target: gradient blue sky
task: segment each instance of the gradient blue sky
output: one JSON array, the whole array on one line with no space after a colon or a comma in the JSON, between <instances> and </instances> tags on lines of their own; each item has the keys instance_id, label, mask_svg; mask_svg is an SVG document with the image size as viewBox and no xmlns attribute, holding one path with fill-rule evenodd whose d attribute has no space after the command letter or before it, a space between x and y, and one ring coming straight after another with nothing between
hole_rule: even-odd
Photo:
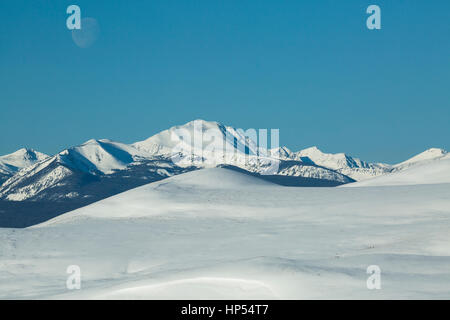
<instances>
[{"instance_id":1,"label":"gradient blue sky","mask_svg":"<svg viewBox=\"0 0 450 320\"><path fill-rule=\"evenodd\" d=\"M7 154L25 145L50 154L93 138L107 138L128 143L144 139L166 128L198 118L217 121L239 128L279 128L281 143L294 150L315 145L327 152L345 152L369 161L398 162L430 147L450 148L450 0L342 1L310 0L283 1L207 0L111 1L1 0L0 5L0 115L1 122L0 154ZM82 17L94 17L99 23L102 32L96 43L88 49L76 47L66 26L66 9L71 3L81 6ZM372 32L366 28L366 7L376 3L382 8L382 30Z\"/></svg>"}]
</instances>

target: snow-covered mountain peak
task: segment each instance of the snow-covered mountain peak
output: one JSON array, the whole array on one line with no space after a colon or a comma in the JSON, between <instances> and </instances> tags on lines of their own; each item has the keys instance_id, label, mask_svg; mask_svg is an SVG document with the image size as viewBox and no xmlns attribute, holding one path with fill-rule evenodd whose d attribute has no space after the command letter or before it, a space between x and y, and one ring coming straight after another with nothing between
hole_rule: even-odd
<instances>
[{"instance_id":1,"label":"snow-covered mountain peak","mask_svg":"<svg viewBox=\"0 0 450 320\"><path fill-rule=\"evenodd\" d=\"M425 160L437 158L441 157L447 154L448 153L446 150L439 148L430 148L408 160L406 161L417 160Z\"/></svg>"},{"instance_id":2,"label":"snow-covered mountain peak","mask_svg":"<svg viewBox=\"0 0 450 320\"><path fill-rule=\"evenodd\" d=\"M314 146L299 151L294 154L297 159L308 158L316 164L334 169L338 169L344 166L352 166L354 162L352 158L343 153L331 154L322 152L318 147ZM358 158L354 160L359 160Z\"/></svg>"},{"instance_id":3,"label":"snow-covered mountain peak","mask_svg":"<svg viewBox=\"0 0 450 320\"><path fill-rule=\"evenodd\" d=\"M179 153L192 154L201 157L207 157L214 153L226 152L239 153L243 153L253 155L257 155L258 149L256 142L257 136L253 140L241 131L217 122L198 119L179 126L175 126L161 132L143 141L137 142L131 146L151 154L164 155L171 155Z\"/></svg>"},{"instance_id":4,"label":"snow-covered mountain peak","mask_svg":"<svg viewBox=\"0 0 450 320\"><path fill-rule=\"evenodd\" d=\"M28 148L21 148L13 153L6 155L0 157L0 173L6 175L10 175L15 173L21 169L32 165L37 162L48 158L47 155Z\"/></svg>"},{"instance_id":5,"label":"snow-covered mountain peak","mask_svg":"<svg viewBox=\"0 0 450 320\"><path fill-rule=\"evenodd\" d=\"M212 128L224 128L226 127L222 124L216 121L212 121L201 119L197 119L190 121L183 125L178 126L176 127L182 128L180 127L189 128L194 128L199 125L201 125L204 131L205 131Z\"/></svg>"},{"instance_id":6,"label":"snow-covered mountain peak","mask_svg":"<svg viewBox=\"0 0 450 320\"><path fill-rule=\"evenodd\" d=\"M74 169L91 173L100 172L106 174L113 172L114 170L123 169L128 165L138 160L150 158L149 154L143 151L138 150L132 146L106 139L95 140L97 139L91 139L82 144L81 145L64 150L55 156L60 163Z\"/></svg>"},{"instance_id":7,"label":"snow-covered mountain peak","mask_svg":"<svg viewBox=\"0 0 450 320\"><path fill-rule=\"evenodd\" d=\"M443 149L437 148L430 148L421 153L416 155L409 159L401 163L411 163L425 160L429 160L438 158L443 156L447 154L447 153L448 152Z\"/></svg>"},{"instance_id":8,"label":"snow-covered mountain peak","mask_svg":"<svg viewBox=\"0 0 450 320\"><path fill-rule=\"evenodd\" d=\"M48 155L39 152L29 148L22 148L10 154L2 156L0 156L0 160L5 162L7 161L12 163L15 162L19 163L22 161L37 161L42 160L48 157Z\"/></svg>"},{"instance_id":9,"label":"snow-covered mountain peak","mask_svg":"<svg viewBox=\"0 0 450 320\"><path fill-rule=\"evenodd\" d=\"M326 153L322 151L316 146L314 146L301 150L295 154L299 155L297 156L308 157L321 158L328 158L341 159L352 158L343 153L335 153L337 154Z\"/></svg>"},{"instance_id":10,"label":"snow-covered mountain peak","mask_svg":"<svg viewBox=\"0 0 450 320\"><path fill-rule=\"evenodd\" d=\"M309 153L310 154L325 154L316 146L311 146L313 147L309 147L302 150L300 152L307 154Z\"/></svg>"},{"instance_id":11,"label":"snow-covered mountain peak","mask_svg":"<svg viewBox=\"0 0 450 320\"><path fill-rule=\"evenodd\" d=\"M335 154L322 152L316 145L299 151L292 154L292 158L305 162L310 161L319 166L326 167L348 176L356 180L362 180L370 178L390 172L391 167L387 165L376 163L368 163L356 158L351 157L344 153L337 153Z\"/></svg>"},{"instance_id":12,"label":"snow-covered mountain peak","mask_svg":"<svg viewBox=\"0 0 450 320\"><path fill-rule=\"evenodd\" d=\"M79 145L81 146L85 146L90 145L101 146L101 143L104 142L110 142L110 140L104 139L90 139L86 141L83 143Z\"/></svg>"},{"instance_id":13,"label":"snow-covered mountain peak","mask_svg":"<svg viewBox=\"0 0 450 320\"><path fill-rule=\"evenodd\" d=\"M79 145L82 146L89 145L93 145L100 146L100 147L104 144L117 144L126 145L109 139L103 138L101 139L90 139Z\"/></svg>"},{"instance_id":14,"label":"snow-covered mountain peak","mask_svg":"<svg viewBox=\"0 0 450 320\"><path fill-rule=\"evenodd\" d=\"M396 169L402 169L407 168L411 166L416 165L423 163L427 163L434 160L437 160L444 157L448 156L448 152L443 149L437 148L430 148L421 153L416 155L409 159L398 164L393 167Z\"/></svg>"},{"instance_id":15,"label":"snow-covered mountain peak","mask_svg":"<svg viewBox=\"0 0 450 320\"><path fill-rule=\"evenodd\" d=\"M292 151L286 147L284 146L282 147L274 148L270 149L270 155L277 158L282 159L288 160L289 159L293 159L292 155L293 155Z\"/></svg>"}]
</instances>

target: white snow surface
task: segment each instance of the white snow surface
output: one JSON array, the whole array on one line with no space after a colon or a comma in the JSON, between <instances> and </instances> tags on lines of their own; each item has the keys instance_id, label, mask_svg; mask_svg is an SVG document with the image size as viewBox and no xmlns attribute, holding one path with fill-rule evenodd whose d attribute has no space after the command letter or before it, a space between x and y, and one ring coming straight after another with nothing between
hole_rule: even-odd
<instances>
[{"instance_id":1,"label":"white snow surface","mask_svg":"<svg viewBox=\"0 0 450 320\"><path fill-rule=\"evenodd\" d=\"M415 165L421 164L430 163L434 160L448 158L449 156L448 152L442 149L438 148L431 148L405 161L400 163L393 166L397 171L405 169Z\"/></svg>"},{"instance_id":2,"label":"white snow surface","mask_svg":"<svg viewBox=\"0 0 450 320\"><path fill-rule=\"evenodd\" d=\"M410 163L406 162L402 164L409 163L400 170L395 171L389 174L371 179L341 186L344 187L352 187L375 186L415 185L420 184L442 184L450 183L450 155L439 156L441 157L423 159Z\"/></svg>"},{"instance_id":3,"label":"white snow surface","mask_svg":"<svg viewBox=\"0 0 450 320\"><path fill-rule=\"evenodd\" d=\"M347 299L450 299L450 184L352 188L293 188L278 186L238 172L226 169L204 169L176 176L125 192L27 229L0 229L0 298L65 299ZM68 290L66 286L68 265L78 265L81 269L81 290ZM369 275L365 272L370 264L381 267L381 290L370 290L365 286Z\"/></svg>"}]
</instances>

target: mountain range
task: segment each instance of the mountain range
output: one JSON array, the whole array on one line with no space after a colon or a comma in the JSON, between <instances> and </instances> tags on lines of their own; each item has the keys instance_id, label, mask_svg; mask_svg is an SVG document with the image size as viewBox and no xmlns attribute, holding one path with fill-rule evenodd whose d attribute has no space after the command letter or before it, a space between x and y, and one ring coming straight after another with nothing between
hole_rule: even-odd
<instances>
[{"instance_id":1,"label":"mountain range","mask_svg":"<svg viewBox=\"0 0 450 320\"><path fill-rule=\"evenodd\" d=\"M404 162L394 165L378 163L369 163L342 153L334 154L324 153L314 146L294 153L285 147L268 149L257 145L256 141L241 131L219 123L201 120L195 120L181 126L177 126L161 132L145 140L131 144L126 144L105 139L88 141L78 146L71 147L51 156L29 149L21 149L12 154L0 157L0 226L25 226L60 214L139 186L175 175L199 169L214 167L225 167L240 171L284 186L336 186L369 179L397 172L416 165L436 160L448 156L447 152L441 149L430 149ZM185 137L201 137L194 143ZM277 170L271 171L275 163Z\"/></svg>"}]
</instances>

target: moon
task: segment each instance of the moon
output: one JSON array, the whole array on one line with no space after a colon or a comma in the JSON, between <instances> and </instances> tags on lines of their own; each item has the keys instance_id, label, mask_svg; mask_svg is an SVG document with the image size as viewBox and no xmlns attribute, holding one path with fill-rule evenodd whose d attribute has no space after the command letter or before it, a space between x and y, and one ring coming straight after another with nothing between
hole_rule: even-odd
<instances>
[{"instance_id":1,"label":"moon","mask_svg":"<svg viewBox=\"0 0 450 320\"><path fill-rule=\"evenodd\" d=\"M81 29L76 29L72 30L72 39L76 45L82 48L87 48L91 46L95 43L98 38L100 34L100 30L99 25L96 19L89 17L81 19Z\"/></svg>"}]
</instances>

